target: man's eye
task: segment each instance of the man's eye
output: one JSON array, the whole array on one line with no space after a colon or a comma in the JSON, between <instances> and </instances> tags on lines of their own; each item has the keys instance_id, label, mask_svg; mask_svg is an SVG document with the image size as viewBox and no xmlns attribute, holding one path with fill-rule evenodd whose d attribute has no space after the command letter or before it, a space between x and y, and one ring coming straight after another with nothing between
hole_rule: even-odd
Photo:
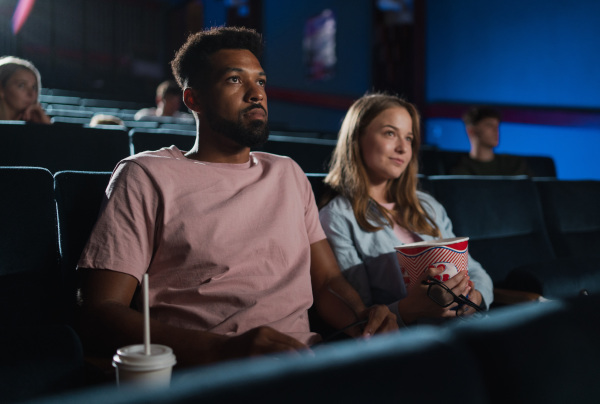
<instances>
[{"instance_id":1,"label":"man's eye","mask_svg":"<svg viewBox=\"0 0 600 404\"><path fill-rule=\"evenodd\" d=\"M239 77L235 76L233 77L231 77L227 80L234 83L239 83L240 81Z\"/></svg>"}]
</instances>

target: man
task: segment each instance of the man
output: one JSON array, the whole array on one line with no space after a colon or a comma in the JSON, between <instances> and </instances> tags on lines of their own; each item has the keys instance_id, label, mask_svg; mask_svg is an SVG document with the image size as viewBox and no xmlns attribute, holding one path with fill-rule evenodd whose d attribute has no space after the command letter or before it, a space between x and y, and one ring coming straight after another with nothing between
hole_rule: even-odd
<instances>
[{"instance_id":1,"label":"man","mask_svg":"<svg viewBox=\"0 0 600 404\"><path fill-rule=\"evenodd\" d=\"M172 347L180 364L191 365L267 353L302 350L320 339L309 328L307 310L313 303L322 318L336 328L341 329L360 320L368 320L364 328L354 327L346 331L353 336L364 336L395 329L397 320L384 305L365 308L358 295L343 278L320 225L314 197L306 176L291 159L264 153L250 153L250 148L268 140L268 110L265 88L266 76L257 58L262 46L261 37L252 30L221 27L191 35L172 61L174 74L184 91L183 100L199 122L195 146L185 154L174 146L154 152L146 152L126 159L117 166L107 190L103 210L78 265L85 276L82 288L82 333L85 343L110 354L119 347L141 342L142 316L129 305L138 302L136 290L144 273L149 275L152 341Z\"/></svg>"},{"instance_id":2,"label":"man","mask_svg":"<svg viewBox=\"0 0 600 404\"><path fill-rule=\"evenodd\" d=\"M532 175L526 163L525 159L519 156L502 154L495 154L494 149L499 145L499 128L501 116L499 111L495 109L487 107L472 107L467 111L463 117L465 127L471 146L469 154L463 157L452 170L451 174L462 175Z\"/></svg>"},{"instance_id":3,"label":"man","mask_svg":"<svg viewBox=\"0 0 600 404\"><path fill-rule=\"evenodd\" d=\"M135 120L151 120L157 117L167 117L192 119L192 115L180 111L181 103L181 90L176 82L172 80L167 80L159 84L156 91L156 107L142 109L137 112L134 117Z\"/></svg>"}]
</instances>

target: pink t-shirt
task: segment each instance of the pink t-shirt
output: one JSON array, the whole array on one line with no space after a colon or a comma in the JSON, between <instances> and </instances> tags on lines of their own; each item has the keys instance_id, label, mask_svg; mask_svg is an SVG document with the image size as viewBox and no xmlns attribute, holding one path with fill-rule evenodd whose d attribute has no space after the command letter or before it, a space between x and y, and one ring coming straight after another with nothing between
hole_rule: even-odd
<instances>
[{"instance_id":1,"label":"pink t-shirt","mask_svg":"<svg viewBox=\"0 0 600 404\"><path fill-rule=\"evenodd\" d=\"M247 164L224 164L206 163L188 159L174 146L153 152L145 152L124 160L116 167L106 191L106 199L101 214L78 264L81 268L107 269L132 275L140 282L144 273L149 274L151 316L170 325L230 335L239 334L258 326L267 325L307 343L312 342L315 335L309 331L307 311L313 302L310 273L310 245L325 238L309 181L297 164L288 158L259 152L252 153Z\"/></svg>"}]
</instances>

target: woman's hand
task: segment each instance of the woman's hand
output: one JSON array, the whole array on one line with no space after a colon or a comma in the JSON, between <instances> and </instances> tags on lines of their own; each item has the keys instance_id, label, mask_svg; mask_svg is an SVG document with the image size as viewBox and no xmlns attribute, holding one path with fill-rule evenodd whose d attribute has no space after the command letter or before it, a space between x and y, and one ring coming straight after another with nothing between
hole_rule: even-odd
<instances>
[{"instance_id":1,"label":"woman's hand","mask_svg":"<svg viewBox=\"0 0 600 404\"><path fill-rule=\"evenodd\" d=\"M456 317L456 308L458 304L454 303L447 307L442 307L427 296L428 285L423 285L423 281L429 277L433 277L442 273L444 269L433 267L429 267L415 283L409 291L407 297L401 300L398 304L398 310L403 321L407 324L413 323L420 318L447 318ZM466 296L471 294L474 288L467 271L462 271L443 283L455 294ZM477 292L479 298L481 301L481 295Z\"/></svg>"},{"instance_id":2,"label":"woman's hand","mask_svg":"<svg viewBox=\"0 0 600 404\"><path fill-rule=\"evenodd\" d=\"M29 122L44 124L51 124L51 119L47 115L39 103L35 103L30 106L21 114L20 119Z\"/></svg>"},{"instance_id":3,"label":"woman's hand","mask_svg":"<svg viewBox=\"0 0 600 404\"><path fill-rule=\"evenodd\" d=\"M482 306L483 298L480 292L476 290L473 282L469 280L469 285L471 288L470 292L468 292L468 296L464 294L464 296L477 305L481 307ZM475 314L476 310L468 305L465 304L458 309L457 315L462 316Z\"/></svg>"}]
</instances>

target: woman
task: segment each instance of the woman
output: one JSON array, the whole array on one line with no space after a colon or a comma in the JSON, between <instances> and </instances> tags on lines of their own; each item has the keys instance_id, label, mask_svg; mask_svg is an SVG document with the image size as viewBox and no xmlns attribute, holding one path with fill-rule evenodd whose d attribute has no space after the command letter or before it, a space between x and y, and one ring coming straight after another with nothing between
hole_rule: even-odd
<instances>
[{"instance_id":1,"label":"woman","mask_svg":"<svg viewBox=\"0 0 600 404\"><path fill-rule=\"evenodd\" d=\"M418 154L420 139L419 114L413 105L395 96L380 94L370 94L362 97L351 106L343 121L330 169L325 181L332 191L320 212L320 219L340 266L349 282L358 290L366 305L377 303L387 304L398 317L399 325L457 316L457 304L442 307L427 296L428 286L420 282L440 274L440 269L429 268L407 293L394 247L403 244L423 240L454 237L450 220L442 206L431 196L417 190ZM456 294L466 296L477 305L487 308L494 298L491 279L479 263L469 257L468 273L463 271L443 283ZM475 310L466 305L459 307L459 314L467 314Z\"/></svg>"},{"instance_id":2,"label":"woman","mask_svg":"<svg viewBox=\"0 0 600 404\"><path fill-rule=\"evenodd\" d=\"M16 57L9 56L0 58L0 120L20 120L38 123L50 124L51 121L42 108L39 103L39 91L41 87L41 78L39 72L31 62Z\"/></svg>"}]
</instances>

